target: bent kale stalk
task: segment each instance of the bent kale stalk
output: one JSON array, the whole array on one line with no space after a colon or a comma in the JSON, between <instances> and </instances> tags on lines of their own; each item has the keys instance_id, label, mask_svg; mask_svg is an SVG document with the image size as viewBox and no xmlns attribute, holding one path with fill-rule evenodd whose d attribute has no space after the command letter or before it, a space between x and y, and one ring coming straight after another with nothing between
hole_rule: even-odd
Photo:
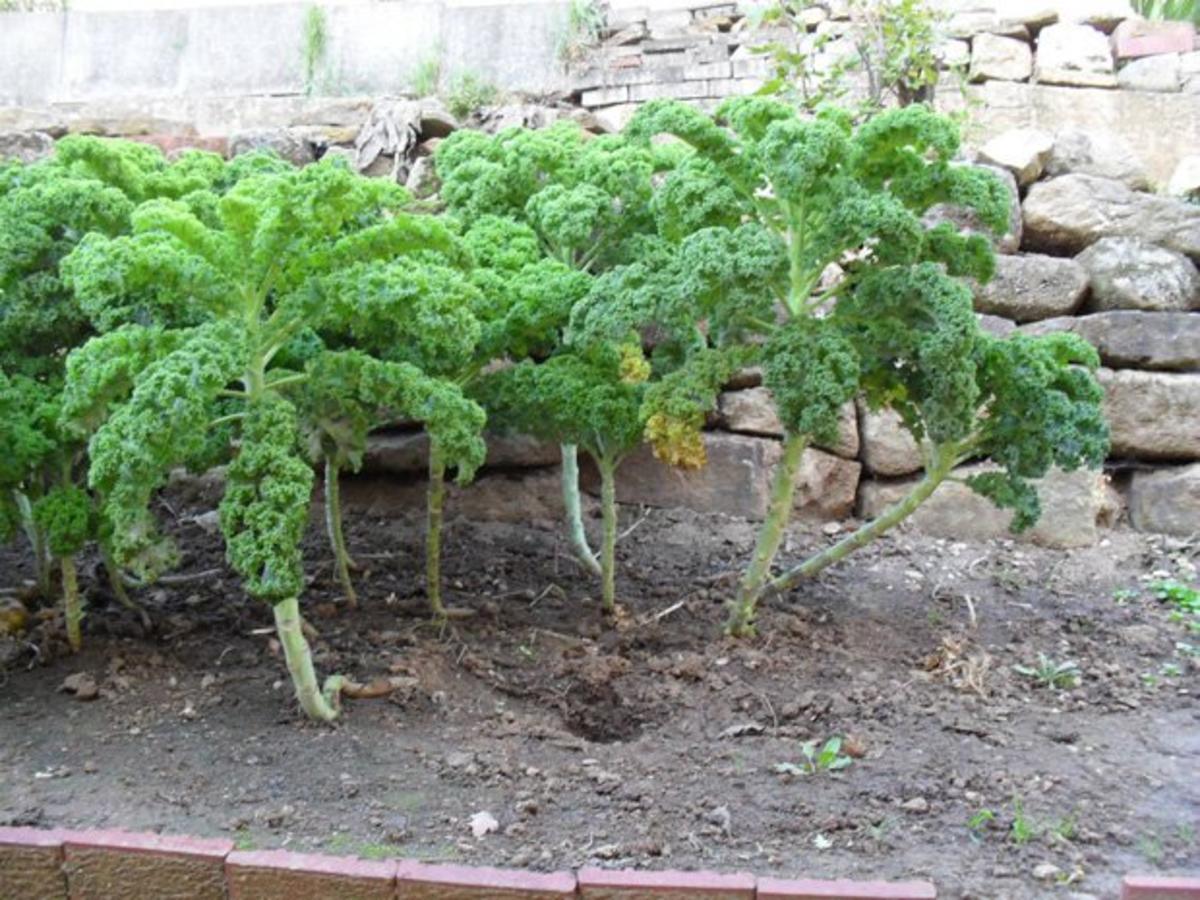
<instances>
[{"instance_id":1,"label":"bent kale stalk","mask_svg":"<svg viewBox=\"0 0 1200 900\"><path fill-rule=\"evenodd\" d=\"M1092 348L1072 337L999 341L980 332L964 277L987 281L995 268L990 242L980 235L963 235L947 224L926 228L920 216L937 203L972 207L997 234L1005 228L1008 199L1001 183L984 170L952 163L960 142L954 124L920 105L886 112L854 129L846 112L826 109L812 119L802 119L788 106L758 97L725 102L714 119L675 102L652 102L641 109L628 127L629 136L646 141L659 132L674 133L693 147L696 155L671 173L660 188L665 200L702 193L727 197L723 221L690 231L679 247L688 289L682 293L693 321L741 321L742 329L713 331L714 343L731 340L755 345L784 430L783 455L775 471L766 520L731 607L727 630L736 636L752 633L757 604L769 589L784 590L864 545L907 517L965 460L991 457L1002 469L966 480L974 490L1015 511L1014 528L1028 527L1037 518L1036 495L1029 482L1054 467L1099 466L1107 445L1098 386L1087 370L1098 365ZM839 408L860 393L871 408L892 407L926 448L925 476L902 501L831 548L772 580L772 567L784 537L803 453L809 445L835 437ZM668 313L686 322L689 313L675 308Z\"/></svg>"},{"instance_id":2,"label":"bent kale stalk","mask_svg":"<svg viewBox=\"0 0 1200 900\"><path fill-rule=\"evenodd\" d=\"M301 450L301 433L296 408L284 393L305 375L273 366L275 356L322 317L322 281L369 260L401 258L410 252L450 248L449 236L437 222L402 212L409 196L394 186L371 182L326 163L300 170L246 177L225 195L204 204L156 200L140 205L133 215L131 236L114 238L92 235L76 249L75 288L82 296L108 305L153 283L185 284L191 289L180 296L203 321L199 325L164 330L175 346L134 373L131 393L112 402L111 413L91 438L89 484L103 500L101 511L117 561L142 576L152 576L175 556L169 540L159 534L148 505L172 467L215 456L209 442L214 429L225 429L233 455L219 512L229 560L251 595L271 604L299 704L310 717L327 722L337 717L345 679L335 675L318 684L302 625L298 599L304 585L300 542L307 522L314 475ZM388 369L379 377L391 388L403 391L409 372ZM75 366L75 378L87 378L90 366Z\"/></svg>"}]
</instances>

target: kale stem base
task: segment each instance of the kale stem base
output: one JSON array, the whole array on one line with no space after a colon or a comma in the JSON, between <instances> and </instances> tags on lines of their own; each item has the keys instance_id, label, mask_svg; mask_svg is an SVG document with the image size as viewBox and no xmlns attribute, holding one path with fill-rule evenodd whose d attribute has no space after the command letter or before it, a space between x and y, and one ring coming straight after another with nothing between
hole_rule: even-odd
<instances>
[{"instance_id":1,"label":"kale stem base","mask_svg":"<svg viewBox=\"0 0 1200 900\"><path fill-rule=\"evenodd\" d=\"M319 688L309 645L304 636L298 598L290 598L276 603L273 607L277 633L282 646L297 700L305 713L315 721L332 722L340 715L340 694L346 680L341 676L330 676L326 680L323 688Z\"/></svg>"},{"instance_id":2,"label":"kale stem base","mask_svg":"<svg viewBox=\"0 0 1200 900\"><path fill-rule=\"evenodd\" d=\"M615 479L616 461L600 456L597 461L601 477L601 492L603 539L600 562L602 582L602 606L605 612L612 613L615 608L615 549L617 526L617 512L615 494Z\"/></svg>"},{"instance_id":3,"label":"kale stem base","mask_svg":"<svg viewBox=\"0 0 1200 900\"><path fill-rule=\"evenodd\" d=\"M429 606L436 621L445 621L447 616L441 595L440 559L445 493L445 466L440 449L435 441L430 440L429 477L427 500L426 557L426 583Z\"/></svg>"},{"instance_id":4,"label":"kale stem base","mask_svg":"<svg viewBox=\"0 0 1200 900\"><path fill-rule=\"evenodd\" d=\"M571 545L577 560L591 574L598 576L602 574L601 566L588 541L582 517L582 505L579 485L578 452L575 444L562 444L560 449L562 486L565 514Z\"/></svg>"},{"instance_id":5,"label":"kale stem base","mask_svg":"<svg viewBox=\"0 0 1200 900\"><path fill-rule=\"evenodd\" d=\"M350 573L352 562L345 544L340 499L340 481L338 465L327 456L324 468L324 500L326 525L334 560L335 572L348 606L357 609L358 599Z\"/></svg>"},{"instance_id":6,"label":"kale stem base","mask_svg":"<svg viewBox=\"0 0 1200 900\"><path fill-rule=\"evenodd\" d=\"M83 607L78 588L77 574L74 559L69 556L63 556L60 560L65 621L68 643L73 652L80 652L82 645L82 637L81 628L83 616Z\"/></svg>"}]
</instances>

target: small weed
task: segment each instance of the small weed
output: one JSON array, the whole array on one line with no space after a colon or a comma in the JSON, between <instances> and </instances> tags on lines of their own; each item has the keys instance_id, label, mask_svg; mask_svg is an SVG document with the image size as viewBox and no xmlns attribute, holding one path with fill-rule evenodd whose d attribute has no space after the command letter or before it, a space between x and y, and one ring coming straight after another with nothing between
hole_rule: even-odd
<instances>
[{"instance_id":1,"label":"small weed","mask_svg":"<svg viewBox=\"0 0 1200 900\"><path fill-rule=\"evenodd\" d=\"M972 840L977 843L982 840L984 830L988 828L996 819L996 815L993 810L986 808L982 808L972 815L967 822L967 826Z\"/></svg>"},{"instance_id":2,"label":"small weed","mask_svg":"<svg viewBox=\"0 0 1200 900\"><path fill-rule=\"evenodd\" d=\"M586 52L588 47L597 43L605 23L605 16L600 3L595 0L571 0L567 13L567 20L557 45L556 54L560 62L565 66L579 60Z\"/></svg>"},{"instance_id":3,"label":"small weed","mask_svg":"<svg viewBox=\"0 0 1200 900\"><path fill-rule=\"evenodd\" d=\"M1149 833L1140 838L1138 842L1138 848L1139 852L1143 857L1156 866L1161 865L1164 859L1164 853L1163 842L1157 834Z\"/></svg>"},{"instance_id":4,"label":"small weed","mask_svg":"<svg viewBox=\"0 0 1200 900\"><path fill-rule=\"evenodd\" d=\"M1148 673L1142 673L1140 677L1145 686L1152 689L1157 688L1159 682L1159 678L1156 674L1147 672Z\"/></svg>"},{"instance_id":5,"label":"small weed","mask_svg":"<svg viewBox=\"0 0 1200 900\"><path fill-rule=\"evenodd\" d=\"M1189 823L1181 823L1176 827L1175 834L1178 841L1186 847L1190 847L1196 842L1196 834L1195 827Z\"/></svg>"},{"instance_id":6,"label":"small weed","mask_svg":"<svg viewBox=\"0 0 1200 900\"><path fill-rule=\"evenodd\" d=\"M416 64L408 80L413 93L420 97L432 96L437 94L440 86L442 75L442 64L440 48L436 53L423 59Z\"/></svg>"},{"instance_id":7,"label":"small weed","mask_svg":"<svg viewBox=\"0 0 1200 900\"><path fill-rule=\"evenodd\" d=\"M234 839L234 846L236 850L243 851L247 851L255 849L257 845L255 837L252 833L243 829L239 829L235 832Z\"/></svg>"},{"instance_id":8,"label":"small weed","mask_svg":"<svg viewBox=\"0 0 1200 900\"><path fill-rule=\"evenodd\" d=\"M1078 832L1078 828L1076 819L1074 815L1069 815L1058 820L1050 825L1048 829L1053 836L1063 841L1072 841Z\"/></svg>"},{"instance_id":9,"label":"small weed","mask_svg":"<svg viewBox=\"0 0 1200 900\"><path fill-rule=\"evenodd\" d=\"M1039 829L1030 817L1026 815L1021 798L1014 795L1011 805L1013 817L1010 829L1010 839L1020 847L1027 843L1038 835Z\"/></svg>"},{"instance_id":10,"label":"small weed","mask_svg":"<svg viewBox=\"0 0 1200 900\"><path fill-rule=\"evenodd\" d=\"M303 56L305 93L310 96L314 90L317 71L326 56L328 41L328 32L326 14L320 6L313 5L309 7L305 18Z\"/></svg>"},{"instance_id":11,"label":"small weed","mask_svg":"<svg viewBox=\"0 0 1200 900\"><path fill-rule=\"evenodd\" d=\"M853 762L851 757L841 754L842 739L836 736L831 738L818 750L816 741L807 741L800 746L804 759L799 765L786 762L776 764L772 770L779 774L794 775L813 775L822 772L835 772L850 766Z\"/></svg>"},{"instance_id":12,"label":"small weed","mask_svg":"<svg viewBox=\"0 0 1200 900\"><path fill-rule=\"evenodd\" d=\"M1122 588L1114 591L1113 596L1114 602L1118 605L1123 605L1138 598L1139 593L1136 589Z\"/></svg>"},{"instance_id":13,"label":"small weed","mask_svg":"<svg viewBox=\"0 0 1200 900\"><path fill-rule=\"evenodd\" d=\"M1181 665L1171 662L1161 664L1160 671L1161 675L1168 678L1179 678L1182 674L1182 670Z\"/></svg>"},{"instance_id":14,"label":"small weed","mask_svg":"<svg viewBox=\"0 0 1200 900\"><path fill-rule=\"evenodd\" d=\"M500 91L495 85L470 72L464 72L456 76L450 86L446 100L450 112L458 118L464 119L481 108L495 103L499 97Z\"/></svg>"},{"instance_id":15,"label":"small weed","mask_svg":"<svg viewBox=\"0 0 1200 900\"><path fill-rule=\"evenodd\" d=\"M1200 615L1200 591L1176 579L1161 579L1149 583L1149 590L1156 599L1174 606L1181 613Z\"/></svg>"},{"instance_id":16,"label":"small weed","mask_svg":"<svg viewBox=\"0 0 1200 900\"><path fill-rule=\"evenodd\" d=\"M1039 685L1053 689L1068 689L1076 687L1080 684L1082 674L1078 665L1072 661L1055 662L1044 654L1039 653L1037 666L1033 667L1017 665L1013 666L1014 671L1021 675L1035 680Z\"/></svg>"}]
</instances>

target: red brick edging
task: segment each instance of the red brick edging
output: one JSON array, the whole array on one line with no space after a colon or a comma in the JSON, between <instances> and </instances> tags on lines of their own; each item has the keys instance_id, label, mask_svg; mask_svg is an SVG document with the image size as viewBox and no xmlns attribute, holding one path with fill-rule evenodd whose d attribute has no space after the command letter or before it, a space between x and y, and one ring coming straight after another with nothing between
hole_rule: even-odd
<instances>
[{"instance_id":1,"label":"red brick edging","mask_svg":"<svg viewBox=\"0 0 1200 900\"><path fill-rule=\"evenodd\" d=\"M937 891L929 882L884 882L787 880L736 873L612 870L585 867L578 872L545 873L452 865L432 865L409 860L375 861L274 850L236 851L231 841L109 831L79 831L0 827L0 896L7 900L109 900L293 900L457 900L582 897L591 900L651 900L688 897L722 900L934 900ZM1124 882L1121 900L1200 900L1200 878L1161 878L1130 876Z\"/></svg>"}]
</instances>

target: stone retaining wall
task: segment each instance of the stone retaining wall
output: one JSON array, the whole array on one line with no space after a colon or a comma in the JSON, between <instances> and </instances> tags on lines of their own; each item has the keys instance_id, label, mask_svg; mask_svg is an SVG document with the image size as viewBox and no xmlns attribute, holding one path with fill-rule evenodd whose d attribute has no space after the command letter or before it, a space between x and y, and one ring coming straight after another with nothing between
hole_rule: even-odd
<instances>
[{"instance_id":1,"label":"stone retaining wall","mask_svg":"<svg viewBox=\"0 0 1200 900\"><path fill-rule=\"evenodd\" d=\"M977 100L963 164L987 165L1007 180L1012 197L1010 232L998 241L998 277L975 293L982 324L997 333L1073 330L1099 347L1114 448L1107 474L1054 474L1042 484L1044 520L1023 539L1060 547L1089 545L1125 511L1135 528L1188 536L1200 530L1200 155L1200 64L1192 26L1152 25L1131 18L1124 0L1079 4L1091 12L1072 17L1072 3L961 3L948 22L944 58L965 67ZM224 96L190 93L132 98L99 85L88 100L0 107L0 156L40 157L62 133L80 132L134 137L171 151L194 145L229 154L268 145L300 165L328 154L342 155L367 174L401 178L421 197L438 189L429 157L438 139L463 124L493 130L513 125L542 126L566 116L597 132L618 128L644 98L675 95L708 106L761 83L764 62L749 48L776 34L755 31L738 3L698 3L673 9L656 0L643 11L622 0L614 5L602 43L577 61L570 93L536 103L514 99L459 124L437 102L373 97ZM710 465L698 473L663 468L644 448L623 464L618 480L620 501L760 517L765 510L772 465L781 453L781 429L758 373L749 371L728 386L706 434ZM908 486L920 468L921 452L892 415L847 405L837 442L806 452L795 509L798 519L824 521L874 515ZM482 478L472 487L451 490L452 511L494 518L554 517L560 513L556 448L496 437ZM422 436L403 432L377 436L367 454L367 477L386 476L386 484L347 485L347 502L360 499L381 514L420 507L425 447ZM934 534L973 538L1005 537L1009 515L949 482L914 516L917 525ZM837 2L812 7L811 34L847 27ZM531 74L555 69L544 26L528 45ZM496 4L491 17L548 16L558 4ZM465 8L405 3L411 14L437 6L442 28ZM403 147L381 144L373 138L384 131L406 135ZM971 227L959 210L940 209L930 215ZM943 86L940 103L961 103L961 95ZM349 7L358 17L394 4ZM595 488L595 473L584 466L585 487Z\"/></svg>"},{"instance_id":2,"label":"stone retaining wall","mask_svg":"<svg viewBox=\"0 0 1200 900\"><path fill-rule=\"evenodd\" d=\"M934 900L936 887L924 881L888 882L768 878L742 873L613 870L594 868L550 873L421 863L408 860L367 860L274 850L238 851L232 841L109 831L74 831L0 827L0 896L7 900L138 900L336 900L485 900L580 897L592 900L642 900L686 897L711 900ZM1200 900L1200 879L1129 876L1123 882L1121 900Z\"/></svg>"}]
</instances>

